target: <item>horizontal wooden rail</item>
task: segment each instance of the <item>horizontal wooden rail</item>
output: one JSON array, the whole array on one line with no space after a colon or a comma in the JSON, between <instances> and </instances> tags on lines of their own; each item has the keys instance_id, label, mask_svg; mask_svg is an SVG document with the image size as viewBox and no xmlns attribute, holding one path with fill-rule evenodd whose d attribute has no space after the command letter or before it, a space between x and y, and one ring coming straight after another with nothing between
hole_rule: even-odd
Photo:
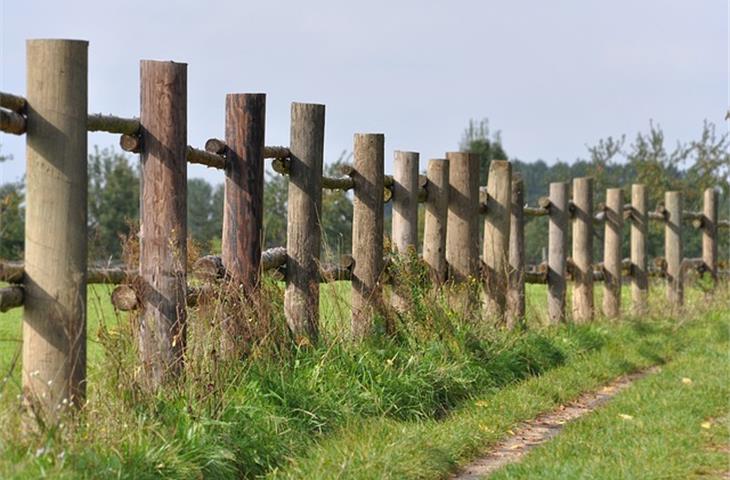
<instances>
[{"instance_id":1,"label":"horizontal wooden rail","mask_svg":"<svg viewBox=\"0 0 730 480\"><path fill-rule=\"evenodd\" d=\"M92 267L87 270L87 283L92 284L121 284L127 276L133 273L120 267ZM0 281L15 284L19 284L23 282L24 272L24 267L22 262L6 262L0 261Z\"/></svg>"},{"instance_id":2,"label":"horizontal wooden rail","mask_svg":"<svg viewBox=\"0 0 730 480\"><path fill-rule=\"evenodd\" d=\"M26 129L26 119L24 115L4 108L0 108L0 131L7 133L18 135L25 133Z\"/></svg>"},{"instance_id":3,"label":"horizontal wooden rail","mask_svg":"<svg viewBox=\"0 0 730 480\"><path fill-rule=\"evenodd\" d=\"M22 306L24 301L24 291L22 286L13 285L6 287L0 288L0 312L5 312L13 308Z\"/></svg>"},{"instance_id":4,"label":"horizontal wooden rail","mask_svg":"<svg viewBox=\"0 0 730 480\"><path fill-rule=\"evenodd\" d=\"M24 114L27 106L27 102L25 98L20 96L4 92L0 92L0 107L10 110L14 112Z\"/></svg>"}]
</instances>

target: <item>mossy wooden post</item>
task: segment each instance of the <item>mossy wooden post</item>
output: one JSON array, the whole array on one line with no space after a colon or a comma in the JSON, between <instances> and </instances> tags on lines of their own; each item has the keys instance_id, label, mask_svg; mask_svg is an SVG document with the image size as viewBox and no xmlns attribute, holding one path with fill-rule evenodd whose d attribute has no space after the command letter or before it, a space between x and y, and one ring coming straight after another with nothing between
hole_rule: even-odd
<instances>
[{"instance_id":1,"label":"mossy wooden post","mask_svg":"<svg viewBox=\"0 0 730 480\"><path fill-rule=\"evenodd\" d=\"M573 275L574 279L573 302L573 321L577 323L583 323L593 320L593 267L592 263L593 241L593 179L589 177L575 178L573 184L573 203L574 207L573 230L573 254L574 270Z\"/></svg>"},{"instance_id":2,"label":"mossy wooden post","mask_svg":"<svg viewBox=\"0 0 730 480\"><path fill-rule=\"evenodd\" d=\"M622 262L621 249L623 222L623 191L619 188L611 188L606 191L605 223L604 242L604 260L603 264L604 278L603 313L607 318L614 318L620 316L621 290L622 281L621 276Z\"/></svg>"},{"instance_id":3,"label":"mossy wooden post","mask_svg":"<svg viewBox=\"0 0 730 480\"><path fill-rule=\"evenodd\" d=\"M713 281L717 282L717 241L718 195L717 191L713 188L709 188L704 191L703 204L702 231L702 256L705 267L712 277Z\"/></svg>"},{"instance_id":4,"label":"mossy wooden post","mask_svg":"<svg viewBox=\"0 0 730 480\"><path fill-rule=\"evenodd\" d=\"M630 254L631 264L631 284L632 314L637 315L642 315L647 312L648 280L647 241L648 229L647 194L644 184L633 184L631 199L631 225L630 236L631 250Z\"/></svg>"},{"instance_id":5,"label":"mossy wooden post","mask_svg":"<svg viewBox=\"0 0 730 480\"><path fill-rule=\"evenodd\" d=\"M352 317L351 330L353 338L360 339L371 334L374 323L374 314L382 313L382 293L381 276L383 271L384 159L384 134L355 134L354 139L354 166L352 175L354 186L352 251L355 264L352 276Z\"/></svg>"},{"instance_id":6,"label":"mossy wooden post","mask_svg":"<svg viewBox=\"0 0 730 480\"><path fill-rule=\"evenodd\" d=\"M449 199L449 159L432 159L428 161L427 172L427 199L425 209L423 252L424 261L429 266L434 284L439 287L446 279L447 271L446 252L447 222Z\"/></svg>"},{"instance_id":7,"label":"mossy wooden post","mask_svg":"<svg viewBox=\"0 0 730 480\"><path fill-rule=\"evenodd\" d=\"M84 402L86 385L87 183L87 86L88 42L75 40L28 40L27 45L27 136L24 303L22 357L22 382L25 399L48 426L58 421L61 406L67 402L79 407Z\"/></svg>"},{"instance_id":8,"label":"mossy wooden post","mask_svg":"<svg viewBox=\"0 0 730 480\"><path fill-rule=\"evenodd\" d=\"M475 287L474 283L479 275L479 260L478 249L479 231L478 227L479 215L479 157L475 154L464 152L451 152L446 154L449 161L449 202L447 226L446 257L449 268L449 278L452 288L450 303L455 310L469 317L477 316Z\"/></svg>"},{"instance_id":9,"label":"mossy wooden post","mask_svg":"<svg viewBox=\"0 0 730 480\"><path fill-rule=\"evenodd\" d=\"M187 228L186 205L187 167L186 153L187 141L187 64L144 60L141 64L141 100L140 117L142 144L141 155L141 197L140 274L143 284L139 345L144 375L143 383L152 390L181 373L186 339L186 298Z\"/></svg>"},{"instance_id":10,"label":"mossy wooden post","mask_svg":"<svg viewBox=\"0 0 730 480\"><path fill-rule=\"evenodd\" d=\"M512 178L510 219L509 264L509 284L507 294L506 324L510 330L525 318L525 286L524 219L524 185L521 175L513 172Z\"/></svg>"},{"instance_id":11,"label":"mossy wooden post","mask_svg":"<svg viewBox=\"0 0 730 480\"><path fill-rule=\"evenodd\" d=\"M285 312L288 325L297 343L301 345L312 344L318 340L319 330L319 266L321 242L321 216L322 194L321 188L324 150L325 106L316 104L292 103L291 110L290 159L288 197L288 210Z\"/></svg>"},{"instance_id":12,"label":"mossy wooden post","mask_svg":"<svg viewBox=\"0 0 730 480\"><path fill-rule=\"evenodd\" d=\"M566 264L569 214L568 207L568 184L564 182L550 183L549 192L550 203L549 208L548 248L548 317L550 325L565 322L566 298Z\"/></svg>"},{"instance_id":13,"label":"mossy wooden post","mask_svg":"<svg viewBox=\"0 0 730 480\"><path fill-rule=\"evenodd\" d=\"M682 205L680 192L676 191L665 192L665 206L667 214L665 222L665 256L667 264L667 298L671 307L675 308L680 307L683 303L683 281L681 268L682 256L682 239L681 235L682 215Z\"/></svg>"},{"instance_id":14,"label":"mossy wooden post","mask_svg":"<svg viewBox=\"0 0 730 480\"><path fill-rule=\"evenodd\" d=\"M486 315L501 324L505 321L506 297L509 280L509 251L510 241L511 191L512 183L510 162L505 160L492 160L490 163L487 184L487 213L484 221L483 258L485 265L485 309Z\"/></svg>"},{"instance_id":15,"label":"mossy wooden post","mask_svg":"<svg viewBox=\"0 0 730 480\"><path fill-rule=\"evenodd\" d=\"M392 225L392 240L394 253L400 254L399 265L404 266L410 264L409 260L415 256L417 246L418 226L418 206L419 154L415 152L396 151L394 158L394 180L392 200L393 204ZM397 284L398 278L395 278L393 288L391 303L397 313L405 313L410 307L409 296L398 290L404 286Z\"/></svg>"}]
</instances>

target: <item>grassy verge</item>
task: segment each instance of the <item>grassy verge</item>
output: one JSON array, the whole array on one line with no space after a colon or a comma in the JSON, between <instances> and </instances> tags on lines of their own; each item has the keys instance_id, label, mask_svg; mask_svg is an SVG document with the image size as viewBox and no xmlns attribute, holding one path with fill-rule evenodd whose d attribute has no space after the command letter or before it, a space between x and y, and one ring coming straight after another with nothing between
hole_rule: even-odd
<instances>
[{"instance_id":1,"label":"grassy verge","mask_svg":"<svg viewBox=\"0 0 730 480\"><path fill-rule=\"evenodd\" d=\"M531 452L522 463L511 465L494 475L495 479L523 479L620 478L665 479L718 478L730 471L728 417L730 410L730 363L728 359L728 323L717 318L716 334L707 336L689 348L657 374L646 378L618 396L605 407L569 426L553 441Z\"/></svg>"}]
</instances>

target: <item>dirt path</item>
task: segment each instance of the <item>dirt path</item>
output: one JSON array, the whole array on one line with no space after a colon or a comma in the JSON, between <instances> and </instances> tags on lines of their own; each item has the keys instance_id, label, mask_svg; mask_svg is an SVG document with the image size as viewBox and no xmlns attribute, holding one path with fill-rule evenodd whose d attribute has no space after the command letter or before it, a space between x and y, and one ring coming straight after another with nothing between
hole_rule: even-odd
<instances>
[{"instance_id":1,"label":"dirt path","mask_svg":"<svg viewBox=\"0 0 730 480\"><path fill-rule=\"evenodd\" d=\"M543 414L525 423L511 435L488 451L486 455L477 459L451 478L453 480L474 480L482 478L492 473L508 464L517 462L532 449L557 435L567 423L575 420L599 407L621 391L627 388L635 381L649 374L659 371L659 367L653 367L638 372L620 377L596 391L583 394L576 400L551 412Z\"/></svg>"}]
</instances>

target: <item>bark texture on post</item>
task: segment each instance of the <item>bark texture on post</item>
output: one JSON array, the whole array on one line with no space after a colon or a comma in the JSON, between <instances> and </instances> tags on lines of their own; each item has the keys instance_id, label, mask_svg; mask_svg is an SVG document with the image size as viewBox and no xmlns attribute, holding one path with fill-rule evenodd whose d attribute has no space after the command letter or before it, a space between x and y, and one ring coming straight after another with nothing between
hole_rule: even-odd
<instances>
[{"instance_id":1,"label":"bark texture on post","mask_svg":"<svg viewBox=\"0 0 730 480\"><path fill-rule=\"evenodd\" d=\"M631 264L631 282L632 312L635 316L642 315L647 312L648 279L647 240L648 230L647 197L646 185L633 183L631 201L631 225L630 234L631 250L630 254Z\"/></svg>"},{"instance_id":2,"label":"bark texture on post","mask_svg":"<svg viewBox=\"0 0 730 480\"><path fill-rule=\"evenodd\" d=\"M550 193L548 241L548 316L550 325L565 322L566 298L566 279L568 227L569 214L568 209L568 184L564 182L550 183Z\"/></svg>"},{"instance_id":3,"label":"bark texture on post","mask_svg":"<svg viewBox=\"0 0 730 480\"><path fill-rule=\"evenodd\" d=\"M449 301L453 309L468 318L478 317L478 295L476 289L480 263L478 251L479 237L479 156L474 154L463 152L451 152L446 154L449 161L449 204L447 226L446 258L449 269L449 279L451 283L449 295Z\"/></svg>"},{"instance_id":4,"label":"bark texture on post","mask_svg":"<svg viewBox=\"0 0 730 480\"><path fill-rule=\"evenodd\" d=\"M507 295L507 314L506 319L507 327L511 329L524 319L526 313L525 304L525 289L524 216L524 185L521 175L513 173L512 177L509 255L509 285Z\"/></svg>"},{"instance_id":5,"label":"bark texture on post","mask_svg":"<svg viewBox=\"0 0 730 480\"><path fill-rule=\"evenodd\" d=\"M223 218L222 249L223 264L235 283L242 285L246 294L251 294L258 285L259 281L263 225L264 151L266 94L228 94L226 98L226 146L225 193Z\"/></svg>"},{"instance_id":6,"label":"bark texture on post","mask_svg":"<svg viewBox=\"0 0 730 480\"><path fill-rule=\"evenodd\" d=\"M604 240L604 260L603 264L604 280L603 313L607 318L614 318L620 315L621 284L622 286L621 275L622 263L621 249L623 222L623 191L619 188L611 188L606 191L605 225Z\"/></svg>"},{"instance_id":7,"label":"bark texture on post","mask_svg":"<svg viewBox=\"0 0 730 480\"><path fill-rule=\"evenodd\" d=\"M287 247L285 309L288 325L298 344L314 343L318 340L319 328L319 265L321 242L321 215L322 193L321 186L324 150L325 106L316 104L292 103L291 110L290 169L289 168Z\"/></svg>"},{"instance_id":8,"label":"bark texture on post","mask_svg":"<svg viewBox=\"0 0 730 480\"><path fill-rule=\"evenodd\" d=\"M405 268L415 256L417 249L418 223L419 154L415 152L396 151L394 161L394 180L392 200L393 204L392 221L392 235L393 251L401 256L399 264ZM391 303L397 313L405 313L411 307L410 295L401 291L403 285L398 285L398 278L395 277L392 294Z\"/></svg>"},{"instance_id":9,"label":"bark texture on post","mask_svg":"<svg viewBox=\"0 0 730 480\"><path fill-rule=\"evenodd\" d=\"M573 321L577 323L584 323L593 319L593 270L592 263L593 241L593 179L589 177L575 178L573 184L573 203L575 208L573 222L573 258L574 266Z\"/></svg>"},{"instance_id":10,"label":"bark texture on post","mask_svg":"<svg viewBox=\"0 0 730 480\"><path fill-rule=\"evenodd\" d=\"M141 160L141 190L140 275L143 282L142 302L143 310L140 321L140 349L146 386L153 389L181 373L186 337L186 296L187 228L186 205L187 167L187 65L182 63L151 61L141 61L141 103L140 116L142 143Z\"/></svg>"},{"instance_id":11,"label":"bark texture on post","mask_svg":"<svg viewBox=\"0 0 730 480\"><path fill-rule=\"evenodd\" d=\"M425 207L425 213L423 251L424 260L430 268L434 284L439 286L445 282L447 273L446 250L447 222L449 199L449 160L443 159L432 159L428 161L427 172L427 199Z\"/></svg>"},{"instance_id":12,"label":"bark texture on post","mask_svg":"<svg viewBox=\"0 0 730 480\"><path fill-rule=\"evenodd\" d=\"M487 212L484 222L483 259L485 263L485 310L487 315L499 323L503 323L506 306L506 295L509 278L509 247L510 242L511 190L512 185L511 174L511 164L505 160L491 160L487 183Z\"/></svg>"},{"instance_id":13,"label":"bark texture on post","mask_svg":"<svg viewBox=\"0 0 730 480\"><path fill-rule=\"evenodd\" d=\"M84 402L86 385L87 211L87 142L86 119L87 112L88 42L72 40L28 40L27 45L27 137L24 301L22 359L23 393L47 425L56 423L64 399L77 407Z\"/></svg>"},{"instance_id":14,"label":"bark texture on post","mask_svg":"<svg viewBox=\"0 0 730 480\"><path fill-rule=\"evenodd\" d=\"M368 336L373 330L373 314L382 313L382 293L381 276L383 269L383 242L384 136L380 134L356 134L354 138L354 163L352 175L354 182L353 225L353 240L352 248L355 265L352 277L352 336L357 339Z\"/></svg>"},{"instance_id":15,"label":"bark texture on post","mask_svg":"<svg viewBox=\"0 0 730 480\"><path fill-rule=\"evenodd\" d=\"M703 204L702 233L702 255L705 266L712 277L713 281L717 282L717 231L718 209L718 192L713 188L709 188L704 191Z\"/></svg>"},{"instance_id":16,"label":"bark texture on post","mask_svg":"<svg viewBox=\"0 0 730 480\"><path fill-rule=\"evenodd\" d=\"M667 298L671 306L675 308L680 307L683 303L683 282L681 266L682 258L682 239L681 235L682 215L682 205L680 192L675 191L665 192L665 208L668 215L665 222L665 257L667 264Z\"/></svg>"}]
</instances>

